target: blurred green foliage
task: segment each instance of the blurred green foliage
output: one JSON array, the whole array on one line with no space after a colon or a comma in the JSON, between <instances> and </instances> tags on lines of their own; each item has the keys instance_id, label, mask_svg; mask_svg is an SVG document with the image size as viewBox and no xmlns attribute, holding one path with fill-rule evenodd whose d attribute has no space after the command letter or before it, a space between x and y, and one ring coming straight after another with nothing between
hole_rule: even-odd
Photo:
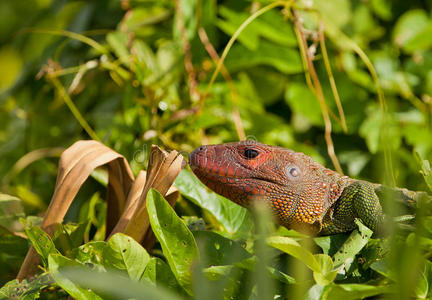
<instances>
[{"instance_id":1,"label":"blurred green foliage","mask_svg":"<svg viewBox=\"0 0 432 300\"><path fill-rule=\"evenodd\" d=\"M135 172L144 168L151 143L188 153L199 145L239 140L242 127L246 137L304 152L330 167L320 105L306 83L302 60L290 12L280 8L272 9L253 21L240 35L223 62L233 81L219 75L210 90L205 93L216 66L208 52L213 48L220 56L230 38L249 16L272 1L264 0L121 0L26 0L12 1L2 0L0 5L0 191L19 197L28 215L37 215L47 207L54 188L58 153L78 139L97 138L116 151L126 156ZM396 185L414 190L426 190L430 179L428 160L432 160L432 2L428 0L344 0L312 1L294 1L307 30L315 65L331 115L333 139L336 153L347 175L375 182L384 181L384 148L390 149ZM429 259L431 248L431 221L426 216L420 231L405 234L399 241L370 239L364 249L348 255L351 260L344 273L333 276L333 264L327 257L312 257L320 267L312 271L317 285L299 283L309 299L343 296L352 299L389 292L390 284L413 274L413 279L400 287L401 297L413 296L408 287L412 282L416 297L429 297L432 273ZM177 181L184 197L176 208L179 214L203 217L209 228L219 231L228 238L249 240L250 215L208 192L185 171ZM85 236L101 238L104 204L99 195L105 188L95 179L88 183L68 216L68 220L84 223L91 219L92 231L86 224ZM233 274L246 281L254 276L250 270L261 265L246 259L234 267L233 261L223 267L206 265L201 271L206 276L225 283L232 295L263 295L262 287L238 286L227 278ZM23 258L23 238L9 234L14 230L0 223L1 235L0 250L0 279L3 283L13 278ZM325 21L327 50L349 131L344 132L338 118L321 50L315 38L320 18ZM297 276L276 266L264 267L279 282L276 294L284 295L285 287L308 272L302 264ZM374 81L362 58L353 51L353 44L362 49L372 63L384 92L387 109L383 118ZM153 256L148 265L161 272L161 278L147 270L147 282L173 282L172 266ZM68 259L52 253L44 258L47 264L62 265ZM175 279L170 289L184 296L191 292L190 287L183 289ZM1 214L14 221L24 213L18 209ZM0 199L0 205L16 202L16 198ZM34 284L39 288L50 284L40 278ZM390 249L401 249L383 259ZM74 242L62 254L77 248ZM203 289L216 288L203 281ZM335 255L316 242L330 257ZM354 284L369 282L381 287ZM197 297L205 295L203 291L195 290ZM383 126L387 136L383 145ZM348 285L335 285L334 280Z\"/></svg>"}]
</instances>

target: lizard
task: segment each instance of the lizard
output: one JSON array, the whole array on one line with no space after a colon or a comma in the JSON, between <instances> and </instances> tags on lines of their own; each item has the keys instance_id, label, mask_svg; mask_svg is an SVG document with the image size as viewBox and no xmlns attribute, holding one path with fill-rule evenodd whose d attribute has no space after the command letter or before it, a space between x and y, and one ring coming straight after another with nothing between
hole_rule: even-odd
<instances>
[{"instance_id":1,"label":"lizard","mask_svg":"<svg viewBox=\"0 0 432 300\"><path fill-rule=\"evenodd\" d=\"M275 215L279 224L286 227L321 235L328 235L351 231L356 228L355 219L358 218L374 232L378 230L384 219L383 210L376 192L380 189L381 185L351 178L340 174L323 166L305 154L280 147L263 144L253 141L244 141L224 144L200 146L189 155L189 164L194 174L208 187L215 192L246 208L250 208L255 201L264 201ZM413 202L420 192L412 192L405 189L398 189L403 197Z\"/></svg>"}]
</instances>

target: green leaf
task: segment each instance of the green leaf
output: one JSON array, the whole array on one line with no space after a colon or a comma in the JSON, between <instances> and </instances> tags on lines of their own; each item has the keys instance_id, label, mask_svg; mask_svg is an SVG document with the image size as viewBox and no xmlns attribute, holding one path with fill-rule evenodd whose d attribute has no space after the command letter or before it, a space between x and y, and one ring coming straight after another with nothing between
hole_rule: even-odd
<instances>
[{"instance_id":1,"label":"green leaf","mask_svg":"<svg viewBox=\"0 0 432 300\"><path fill-rule=\"evenodd\" d=\"M145 282L151 285L156 286L162 285L168 288L173 291L179 291L180 287L176 279L169 266L161 259L156 257L152 257L147 265L145 270L140 280L141 282Z\"/></svg>"},{"instance_id":2,"label":"green leaf","mask_svg":"<svg viewBox=\"0 0 432 300\"><path fill-rule=\"evenodd\" d=\"M138 281L141 277L144 272L148 262L150 261L150 257L146 250L138 243L132 238L128 236L121 233L116 233L118 234L113 235L108 242L108 246L109 247L105 248L104 255L105 264L115 264L117 268L126 270L129 276L133 280Z\"/></svg>"},{"instance_id":3,"label":"green leaf","mask_svg":"<svg viewBox=\"0 0 432 300\"><path fill-rule=\"evenodd\" d=\"M68 294L77 299L89 300L98 299L103 299L97 295L93 292L79 286L73 281L64 275L61 269L82 266L82 265L59 254L51 254L48 258L48 262L49 270L53 278L59 286L65 290ZM91 279L83 277L80 279L86 281Z\"/></svg>"},{"instance_id":4,"label":"green leaf","mask_svg":"<svg viewBox=\"0 0 432 300\"><path fill-rule=\"evenodd\" d=\"M388 265L385 259L381 259L381 260L375 262L370 265L370 268L380 274L384 276L393 280L397 280L397 279L390 271L388 267Z\"/></svg>"},{"instance_id":5,"label":"green leaf","mask_svg":"<svg viewBox=\"0 0 432 300\"><path fill-rule=\"evenodd\" d=\"M334 281L338 272L333 270L334 269L334 265L333 261L330 256L329 256L325 254L316 254L315 257L317 261L320 266L321 272L313 272L313 276L315 280L316 283L323 286L328 285Z\"/></svg>"},{"instance_id":6,"label":"green leaf","mask_svg":"<svg viewBox=\"0 0 432 300\"><path fill-rule=\"evenodd\" d=\"M115 31L108 34L106 38L108 43L112 48L117 57L119 58L121 62L128 66L129 66L130 62L130 53L127 47L126 46L128 42L128 36L123 32L119 31Z\"/></svg>"},{"instance_id":7,"label":"green leaf","mask_svg":"<svg viewBox=\"0 0 432 300\"><path fill-rule=\"evenodd\" d=\"M158 191L151 189L148 194L147 199L147 206L150 222L154 233L161 245L164 254L173 272L181 286L189 293L191 293L191 268L192 264L198 257L198 247L192 234L182 220L178 217L173 209Z\"/></svg>"},{"instance_id":8,"label":"green leaf","mask_svg":"<svg viewBox=\"0 0 432 300\"><path fill-rule=\"evenodd\" d=\"M224 237L214 232L208 231L194 231L193 234L199 247L201 260L204 261L204 267L208 267L218 265L229 265L243 260L252 256L253 255L248 252L237 242Z\"/></svg>"},{"instance_id":9,"label":"green leaf","mask_svg":"<svg viewBox=\"0 0 432 300\"><path fill-rule=\"evenodd\" d=\"M337 267L345 263L349 259L353 259L356 254L360 252L360 251L367 243L369 239L373 233L371 230L356 219L356 223L359 229L354 230L338 251L333 256L335 267Z\"/></svg>"},{"instance_id":10,"label":"green leaf","mask_svg":"<svg viewBox=\"0 0 432 300\"><path fill-rule=\"evenodd\" d=\"M395 119L388 117L385 126L385 131L383 131L384 127L383 128L384 123L383 116L381 111L376 104L368 108L368 115L360 127L359 134L365 139L369 149L371 153L377 153L382 147L383 140L387 141L389 149L395 150L399 148L401 144L401 133L398 125ZM384 140L383 133L387 135Z\"/></svg>"},{"instance_id":11,"label":"green leaf","mask_svg":"<svg viewBox=\"0 0 432 300\"><path fill-rule=\"evenodd\" d=\"M417 39L422 38L427 41L430 40L426 43L431 43L430 39L425 38L424 32L427 31L430 26L430 21L425 11L420 9L413 9L415 10L410 10L403 14L398 20L394 28L393 35L393 40L396 45L400 47L407 52L410 53L416 50L416 49L412 47L413 43L415 46Z\"/></svg>"},{"instance_id":12,"label":"green leaf","mask_svg":"<svg viewBox=\"0 0 432 300\"><path fill-rule=\"evenodd\" d=\"M55 245L58 250L63 253L68 253L73 249L80 246L83 242L86 230L89 225L89 220L88 222L75 224L71 223L67 224L60 224L57 228L52 238Z\"/></svg>"},{"instance_id":13,"label":"green leaf","mask_svg":"<svg viewBox=\"0 0 432 300\"><path fill-rule=\"evenodd\" d=\"M113 267L112 263L109 256L105 256L104 253L109 246L106 242L100 241L92 241L79 247L72 250L71 257L77 261L83 264L91 264L99 267L105 270L105 267Z\"/></svg>"},{"instance_id":14,"label":"green leaf","mask_svg":"<svg viewBox=\"0 0 432 300\"><path fill-rule=\"evenodd\" d=\"M48 266L48 257L50 254L54 254L58 253L53 242L46 232L42 230L39 226L34 226L29 229L26 225L25 230L26 234L38 254L41 256L44 266Z\"/></svg>"},{"instance_id":15,"label":"green leaf","mask_svg":"<svg viewBox=\"0 0 432 300\"><path fill-rule=\"evenodd\" d=\"M350 235L346 233L342 233L340 234L331 235L327 236L315 237L314 240L317 245L322 249L324 254L326 254L332 257L343 244L347 239Z\"/></svg>"},{"instance_id":16,"label":"green leaf","mask_svg":"<svg viewBox=\"0 0 432 300\"><path fill-rule=\"evenodd\" d=\"M352 16L351 2L347 0L331 0L329 1L313 1L313 7L319 11L323 18L326 23L330 23L335 26L341 28L351 20Z\"/></svg>"},{"instance_id":17,"label":"green leaf","mask_svg":"<svg viewBox=\"0 0 432 300\"><path fill-rule=\"evenodd\" d=\"M321 299L326 299L333 300L340 299L349 300L362 299L378 295L394 292L394 287L385 285L379 286L375 286L363 284L340 284L338 285L331 285L326 288L323 293Z\"/></svg>"},{"instance_id":18,"label":"green leaf","mask_svg":"<svg viewBox=\"0 0 432 300\"><path fill-rule=\"evenodd\" d=\"M428 186L430 191L432 191L432 170L430 162L428 160L424 160L419 152L416 152L416 156L418 164L420 164L421 169L420 173L422 174L425 181Z\"/></svg>"},{"instance_id":19,"label":"green leaf","mask_svg":"<svg viewBox=\"0 0 432 300\"><path fill-rule=\"evenodd\" d=\"M176 13L175 19L173 23L174 27L174 34L178 40L182 40L181 39L182 34L185 34L185 38L190 40L196 35L197 21L198 23L197 16L197 12L196 12L198 4L198 0L179 0L178 5L178 10L176 10L177 14ZM184 33L180 31L179 25L178 27L179 22L183 22Z\"/></svg>"},{"instance_id":20,"label":"green leaf","mask_svg":"<svg viewBox=\"0 0 432 300\"><path fill-rule=\"evenodd\" d=\"M24 211L20 199L16 197L9 195L0 193L0 225L6 228L10 231L16 231L22 226L19 222L19 218L24 217Z\"/></svg>"},{"instance_id":21,"label":"green leaf","mask_svg":"<svg viewBox=\"0 0 432 300\"><path fill-rule=\"evenodd\" d=\"M25 279L19 282L16 279L8 282L0 289L0 299L10 299L31 300L39 298L40 290L44 288L53 283L52 278L46 273L35 276L30 279Z\"/></svg>"},{"instance_id":22,"label":"green leaf","mask_svg":"<svg viewBox=\"0 0 432 300\"><path fill-rule=\"evenodd\" d=\"M232 36L241 25L249 16L248 14L237 12L222 6L219 8L219 12L225 19L218 19L216 23L217 26L228 35ZM259 30L255 20L251 23L245 27L237 39L241 43L247 48L251 50L256 50L259 44Z\"/></svg>"},{"instance_id":23,"label":"green leaf","mask_svg":"<svg viewBox=\"0 0 432 300\"><path fill-rule=\"evenodd\" d=\"M293 82L287 86L285 93L285 100L287 104L291 107L294 112L303 116L307 118L309 122L315 125L323 125L323 120L320 105L318 100L316 97L305 84Z\"/></svg>"},{"instance_id":24,"label":"green leaf","mask_svg":"<svg viewBox=\"0 0 432 300\"><path fill-rule=\"evenodd\" d=\"M28 248L28 241L25 239L12 233L6 229L1 226L0 227L0 253L5 254L12 256L23 257L26 255Z\"/></svg>"},{"instance_id":25,"label":"green leaf","mask_svg":"<svg viewBox=\"0 0 432 300\"><path fill-rule=\"evenodd\" d=\"M285 74L294 74L301 73L303 69L302 63L298 51L293 49L282 46L266 41L262 41L254 52L239 44L235 44L231 49L225 61L225 66L232 72L236 72L245 69L260 65L270 66Z\"/></svg>"},{"instance_id":26,"label":"green leaf","mask_svg":"<svg viewBox=\"0 0 432 300\"><path fill-rule=\"evenodd\" d=\"M97 292L98 294L103 295L103 299L109 298L120 299L135 299L139 300L154 299L176 300L181 298L167 291L161 287L153 287L146 284L140 283L127 278L115 272L98 272L82 267L70 267L61 270L61 276L63 276L70 282L74 282L86 288L85 290L91 289ZM91 299L84 296L76 299ZM102 299L99 296L98 299Z\"/></svg>"},{"instance_id":27,"label":"green leaf","mask_svg":"<svg viewBox=\"0 0 432 300\"><path fill-rule=\"evenodd\" d=\"M287 237L276 236L267 238L267 243L271 246L280 250L296 258L305 263L307 267L309 267L312 271L320 273L321 271L321 267L316 258L312 253L303 247L297 242L293 239Z\"/></svg>"},{"instance_id":28,"label":"green leaf","mask_svg":"<svg viewBox=\"0 0 432 300\"><path fill-rule=\"evenodd\" d=\"M283 19L283 17L281 13L275 10L271 10L256 19L246 27L238 37L239 42L243 44L247 48L251 50L256 50L260 42L261 37L284 46L292 47L297 45L297 41L291 25ZM228 35L232 36L235 32L250 15L246 13L234 11L224 6L220 6L219 13L225 19L218 19L216 23L218 27Z\"/></svg>"},{"instance_id":29,"label":"green leaf","mask_svg":"<svg viewBox=\"0 0 432 300\"><path fill-rule=\"evenodd\" d=\"M193 173L187 170L182 170L175 181L175 186L178 188L182 195L189 199L195 204L205 209L219 221L232 236L243 236L250 233L250 229L253 225L250 214L246 209L223 197L216 194L216 193L209 191Z\"/></svg>"}]
</instances>

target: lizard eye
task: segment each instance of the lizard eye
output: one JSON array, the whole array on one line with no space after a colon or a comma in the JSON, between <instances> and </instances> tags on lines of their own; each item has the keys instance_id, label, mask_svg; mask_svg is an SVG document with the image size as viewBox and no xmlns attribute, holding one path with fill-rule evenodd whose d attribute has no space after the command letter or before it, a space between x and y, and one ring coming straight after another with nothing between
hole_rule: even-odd
<instances>
[{"instance_id":1,"label":"lizard eye","mask_svg":"<svg viewBox=\"0 0 432 300\"><path fill-rule=\"evenodd\" d=\"M289 167L287 171L288 171L289 176L293 177L294 178L298 177L300 176L300 172L298 168L296 167Z\"/></svg>"},{"instance_id":2,"label":"lizard eye","mask_svg":"<svg viewBox=\"0 0 432 300\"><path fill-rule=\"evenodd\" d=\"M259 152L253 149L247 148L249 149L245 149L243 154L246 159L251 159L256 158L259 154Z\"/></svg>"}]
</instances>

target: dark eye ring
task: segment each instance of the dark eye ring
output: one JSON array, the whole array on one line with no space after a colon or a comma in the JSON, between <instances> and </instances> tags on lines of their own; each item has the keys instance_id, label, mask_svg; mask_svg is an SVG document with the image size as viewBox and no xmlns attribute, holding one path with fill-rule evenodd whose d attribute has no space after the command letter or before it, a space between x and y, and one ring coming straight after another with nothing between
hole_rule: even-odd
<instances>
[{"instance_id":1,"label":"dark eye ring","mask_svg":"<svg viewBox=\"0 0 432 300\"><path fill-rule=\"evenodd\" d=\"M244 154L245 158L250 159L256 158L259 154L259 152L253 149L247 148L249 149L245 149Z\"/></svg>"},{"instance_id":2,"label":"dark eye ring","mask_svg":"<svg viewBox=\"0 0 432 300\"><path fill-rule=\"evenodd\" d=\"M298 177L300 174L299 169L298 171L297 167L291 167L290 169L289 167L288 173L293 177Z\"/></svg>"}]
</instances>

